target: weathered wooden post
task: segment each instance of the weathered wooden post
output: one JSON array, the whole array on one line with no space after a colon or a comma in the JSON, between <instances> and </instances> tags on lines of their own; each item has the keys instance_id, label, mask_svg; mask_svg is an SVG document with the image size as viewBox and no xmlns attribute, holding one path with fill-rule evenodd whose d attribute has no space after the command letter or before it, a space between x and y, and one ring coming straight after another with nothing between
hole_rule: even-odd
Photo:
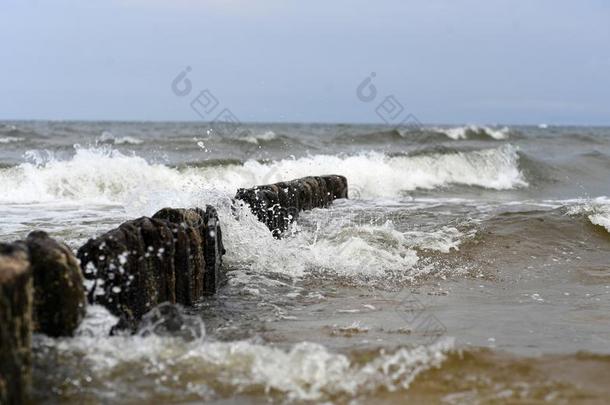
<instances>
[{"instance_id":1,"label":"weathered wooden post","mask_svg":"<svg viewBox=\"0 0 610 405\"><path fill-rule=\"evenodd\" d=\"M27 249L24 244L16 243L12 244L0 244L0 404L20 404L26 401L30 389L31 379L31 336L33 329L32 318L33 296L33 283Z\"/></svg>"}]
</instances>

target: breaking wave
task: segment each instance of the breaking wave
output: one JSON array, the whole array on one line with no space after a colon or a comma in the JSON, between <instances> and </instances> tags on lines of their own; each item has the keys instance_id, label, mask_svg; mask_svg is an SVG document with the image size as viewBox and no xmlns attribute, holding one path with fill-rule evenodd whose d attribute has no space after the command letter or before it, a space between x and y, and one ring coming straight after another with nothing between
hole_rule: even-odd
<instances>
[{"instance_id":1,"label":"breaking wave","mask_svg":"<svg viewBox=\"0 0 610 405\"><path fill-rule=\"evenodd\" d=\"M257 134L239 138L236 138L240 141L250 143L255 145L259 145L261 143L268 142L276 139L279 137L272 131L267 131L261 134Z\"/></svg>"},{"instance_id":2,"label":"breaking wave","mask_svg":"<svg viewBox=\"0 0 610 405\"><path fill-rule=\"evenodd\" d=\"M113 205L122 213L117 218L149 215L166 206L180 207L212 204L217 207L227 235L227 267L235 269L245 269L260 274L279 274L290 277L302 277L313 274L346 276L355 282L372 278L381 280L390 275L397 279L408 281L426 276L431 269L418 267L418 250L432 250L446 253L459 246L464 237L460 231L452 227L441 227L423 232L406 232L391 218L376 223L352 221L350 215L360 215L351 202L337 201L332 210L315 210L302 217L289 231L293 236L280 240L275 239L264 225L245 207L238 207L238 216L231 210L231 199L238 188L315 174L337 173L347 175L353 197L395 196L406 190L441 187L456 184L501 189L526 185L519 171L517 150L511 146L470 152L392 157L374 152L348 156L315 155L298 159L287 159L265 164L252 160L239 164L178 168L150 162L136 155L126 155L107 146L100 148L76 148L75 154L68 160L61 160L50 154L30 152L28 163L0 170L0 204L50 203L58 207L67 204L87 207L91 204Z\"/></svg>"},{"instance_id":3,"label":"breaking wave","mask_svg":"<svg viewBox=\"0 0 610 405\"><path fill-rule=\"evenodd\" d=\"M435 128L435 131L443 133L448 137L454 140L471 139L486 139L503 140L508 139L510 130L507 126L499 129L483 126L467 125L469 126L463 126L451 128Z\"/></svg>"},{"instance_id":4,"label":"breaking wave","mask_svg":"<svg viewBox=\"0 0 610 405\"><path fill-rule=\"evenodd\" d=\"M371 353L368 360L358 361L345 354L335 353L319 344L306 342L298 343L284 349L253 340L222 342L206 339L203 332L190 334L201 338L188 342L181 338L152 334L145 336L121 336L109 337L106 330L115 320L102 307L88 307L88 315L75 338L53 339L37 335L35 342L37 353L52 353L62 367L73 371L74 375L64 376L71 384L63 384L64 394L86 396L91 394L107 400L118 397L127 402L179 398L194 400L212 400L236 392L266 395L290 401L317 401L340 397L347 398L383 390L392 391L408 389L417 375L433 367L439 367L454 348L453 338L444 338L431 345ZM134 369L143 370L150 384L145 390L138 390L125 383ZM41 383L57 386L53 380L57 373L46 373L40 370Z\"/></svg>"},{"instance_id":5,"label":"breaking wave","mask_svg":"<svg viewBox=\"0 0 610 405\"><path fill-rule=\"evenodd\" d=\"M610 233L610 199L606 197L598 197L582 203L577 204L568 208L568 214L573 215L585 215L592 224L605 228L606 231Z\"/></svg>"},{"instance_id":6,"label":"breaking wave","mask_svg":"<svg viewBox=\"0 0 610 405\"><path fill-rule=\"evenodd\" d=\"M98 139L98 143L106 144L123 145L121 144L138 145L143 143L143 140L130 136L122 136L124 137L117 136L112 133L108 131L104 131Z\"/></svg>"},{"instance_id":7,"label":"breaking wave","mask_svg":"<svg viewBox=\"0 0 610 405\"><path fill-rule=\"evenodd\" d=\"M365 144L370 143L399 143L403 141L408 141L416 143L441 143L448 140L504 140L508 139L512 131L507 127L498 128L485 126L468 125L457 127L421 127L405 129L393 129L374 132L363 134L340 134L335 139L341 142L347 142L352 143L356 142Z\"/></svg>"},{"instance_id":8,"label":"breaking wave","mask_svg":"<svg viewBox=\"0 0 610 405\"><path fill-rule=\"evenodd\" d=\"M5 144L22 142L26 139L22 137L12 137L8 136L10 137L0 137L0 144Z\"/></svg>"},{"instance_id":9,"label":"breaking wave","mask_svg":"<svg viewBox=\"0 0 610 405\"><path fill-rule=\"evenodd\" d=\"M315 155L294 159L286 159L265 163L249 160L242 165L209 166L179 169L149 162L135 155L126 155L109 147L93 148L76 148L75 154L68 160L58 160L50 153L32 152L28 153L29 162L18 166L0 170L0 202L34 202L60 200L124 203L150 195L152 190L162 195L179 192L186 193L207 189L213 189L233 195L238 188L312 175L335 173L347 176L351 188L359 190L361 198L398 196L401 192L419 189L430 189L455 185L473 186L498 190L505 190L528 185L520 170L518 149L509 144L498 148L466 152L438 153L414 156L390 156L377 152L370 152L353 155Z\"/></svg>"},{"instance_id":10,"label":"breaking wave","mask_svg":"<svg viewBox=\"0 0 610 405\"><path fill-rule=\"evenodd\" d=\"M87 149L77 148L73 157L68 160L57 159L52 153L28 152L26 156L29 161L18 166L0 170L0 202L28 203L35 202L68 201L82 202L121 203L133 198L138 192L149 187L153 190L171 189L176 181L182 183L180 172L162 165L150 164L145 159L135 156L128 156L108 147Z\"/></svg>"},{"instance_id":11,"label":"breaking wave","mask_svg":"<svg viewBox=\"0 0 610 405\"><path fill-rule=\"evenodd\" d=\"M268 165L249 160L244 166L253 175L254 184L261 184L310 175L318 175L334 173L346 176L351 188L359 189L361 197L385 197L398 196L401 192L419 189L431 189L453 185L474 186L498 190L510 189L528 185L519 169L519 160L518 149L509 144L499 148L446 154L436 153L411 157L407 156L390 156L377 152L371 152L348 156L326 155L316 155L295 159L286 159L274 162Z\"/></svg>"}]
</instances>

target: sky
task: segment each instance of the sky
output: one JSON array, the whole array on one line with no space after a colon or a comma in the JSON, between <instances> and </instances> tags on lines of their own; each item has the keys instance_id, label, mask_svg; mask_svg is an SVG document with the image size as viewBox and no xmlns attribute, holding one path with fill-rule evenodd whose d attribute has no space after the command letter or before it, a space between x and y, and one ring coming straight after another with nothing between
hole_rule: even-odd
<instances>
[{"instance_id":1,"label":"sky","mask_svg":"<svg viewBox=\"0 0 610 405\"><path fill-rule=\"evenodd\" d=\"M219 109L226 109L242 122L334 122L379 123L376 107L389 96L423 123L610 125L610 2L605 0L428 0L424 1L298 0L0 0L0 119L197 121L215 119L190 106L204 91ZM375 91L375 99L366 101L361 90ZM173 86L174 79L188 67L190 71Z\"/></svg>"}]
</instances>

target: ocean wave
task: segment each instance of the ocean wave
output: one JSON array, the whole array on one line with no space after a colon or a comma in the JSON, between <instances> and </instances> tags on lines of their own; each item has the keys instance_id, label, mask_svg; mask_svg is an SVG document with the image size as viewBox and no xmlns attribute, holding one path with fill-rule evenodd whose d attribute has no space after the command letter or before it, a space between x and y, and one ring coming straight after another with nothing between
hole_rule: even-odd
<instances>
[{"instance_id":1,"label":"ocean wave","mask_svg":"<svg viewBox=\"0 0 610 405\"><path fill-rule=\"evenodd\" d=\"M573 141L577 141L580 143L587 143L599 145L607 144L609 138L605 135L597 134L590 132L579 132L577 133L573 132L565 134L561 136L569 139ZM546 136L553 136L552 132L551 134Z\"/></svg>"},{"instance_id":2,"label":"ocean wave","mask_svg":"<svg viewBox=\"0 0 610 405\"><path fill-rule=\"evenodd\" d=\"M439 368L432 368L423 372L409 388L410 398L424 398L414 403L441 403L450 405L465 404L515 404L519 403L538 404L547 403L566 404L583 402L583 398L592 403L607 403L610 394L604 377L610 370L610 355L583 351L572 353L543 354L535 356L523 356L506 351L483 348L464 348L450 353ZM398 403L402 397L396 395Z\"/></svg>"},{"instance_id":3,"label":"ocean wave","mask_svg":"<svg viewBox=\"0 0 610 405\"><path fill-rule=\"evenodd\" d=\"M389 276L406 281L415 280L428 274L429 269L418 267L418 250L434 250L446 253L458 247L464 237L457 229L449 227L424 231L399 231L392 219L377 223L352 221L350 216L362 214L350 208L350 203L338 201L331 210L315 210L303 216L289 231L291 236L278 241L247 207L240 207L237 216L231 206L231 199L238 188L308 175L338 172L347 174L353 195L370 196L400 195L401 190L419 187L435 187L457 182L494 187L511 187L520 184L516 150L507 147L459 154L391 157L375 153L343 157L322 155L277 161L267 165L253 160L244 163L179 169L152 163L134 155L125 155L109 147L96 148L77 148L73 157L68 160L59 160L51 154L28 153L30 162L0 170L0 204L20 203L67 204L71 207L94 204L113 205L123 213L121 218L149 215L166 206L182 207L212 204L217 207L228 238L226 262L228 268L249 270L259 274L279 274L296 278L319 274L347 277L354 281L376 278L382 280Z\"/></svg>"},{"instance_id":4,"label":"ocean wave","mask_svg":"<svg viewBox=\"0 0 610 405\"><path fill-rule=\"evenodd\" d=\"M22 137L15 137L9 136L7 137L0 137L0 144L5 144L22 142L26 139Z\"/></svg>"},{"instance_id":5,"label":"ocean wave","mask_svg":"<svg viewBox=\"0 0 610 405\"><path fill-rule=\"evenodd\" d=\"M112 133L108 131L104 131L97 140L99 143L106 144L110 144L119 145L123 144L138 145L143 143L143 140L130 136L122 136L124 137L117 136Z\"/></svg>"},{"instance_id":6,"label":"ocean wave","mask_svg":"<svg viewBox=\"0 0 610 405\"><path fill-rule=\"evenodd\" d=\"M10 124L0 123L0 132L8 132L17 131L18 129L18 127L12 124Z\"/></svg>"},{"instance_id":7,"label":"ocean wave","mask_svg":"<svg viewBox=\"0 0 610 405\"><path fill-rule=\"evenodd\" d=\"M484 126L466 125L468 126L463 126L451 128L435 128L434 130L442 133L453 140L476 139L485 139L504 140L509 138L510 128L505 127L498 129L490 127Z\"/></svg>"},{"instance_id":8,"label":"ocean wave","mask_svg":"<svg viewBox=\"0 0 610 405\"><path fill-rule=\"evenodd\" d=\"M89 148L81 148L77 147L74 156L67 160L57 159L53 153L42 151L27 151L26 156L29 162L13 167L0 170L0 202L11 203L62 202L99 203L114 203L125 204L131 201L138 201L139 197L157 192L161 194L181 190L192 178L182 175L179 171L160 164L153 164L140 157L125 155L109 147Z\"/></svg>"},{"instance_id":9,"label":"ocean wave","mask_svg":"<svg viewBox=\"0 0 610 405\"><path fill-rule=\"evenodd\" d=\"M274 403L299 402L332 403L369 402L373 396L380 396L392 403L402 403L407 396L416 402L461 403L551 402L572 403L587 398L594 403L604 403L609 394L603 383L610 366L610 355L585 352L523 356L487 348L457 348L454 339L447 337L428 345L387 349L353 349L347 352L338 352L317 343L305 342L280 345L273 345L258 339L230 341L216 341L204 337L192 340L165 334L126 336L108 336L108 330L116 320L103 308L91 305L75 337L56 339L36 334L33 339L34 373L34 401L45 402L67 398L74 402L129 402L193 402L230 400L236 396L258 403L263 398ZM140 370L144 378L133 380L133 370ZM363 329L358 323L347 327ZM191 333L200 337L204 333Z\"/></svg>"},{"instance_id":10,"label":"ocean wave","mask_svg":"<svg viewBox=\"0 0 610 405\"><path fill-rule=\"evenodd\" d=\"M218 342L203 338L190 342L177 337L153 335L143 336L108 336L106 330L114 320L102 307L88 307L87 317L74 338L52 339L37 335L34 342L36 353L45 353L45 359L55 358L73 374L68 377L71 384L58 384L55 373L43 373L39 386L48 384L66 390L65 394L106 399L120 397L124 402L183 398L196 401L217 399L234 392L267 395L287 401L318 401L341 397L346 398L373 393L379 390L393 391L407 389L418 375L431 368L440 366L454 348L454 339L444 338L430 345L371 353L366 360L357 360L346 354L336 353L317 343L301 342L286 348L280 348L252 340ZM144 370L150 385L144 389L134 390L130 384L125 384L125 379L129 380L133 369ZM205 333L194 333L201 336Z\"/></svg>"},{"instance_id":11,"label":"ocean wave","mask_svg":"<svg viewBox=\"0 0 610 405\"><path fill-rule=\"evenodd\" d=\"M440 225L423 228L410 226L405 227L413 213L375 213L368 210L368 203L358 204L345 200L340 200L328 209L318 209L302 214L281 240L274 238L267 229L251 212L247 207L238 206L236 212L221 205L219 211L226 235L232 235L225 245L228 251L224 261L231 270L232 283L240 283L244 273L295 279L310 279L323 278L340 279L350 285L359 286L363 285L385 287L412 283L425 278L439 276L434 267L420 263L420 252L447 254L459 249L462 243L473 237L472 230ZM251 280L243 283L243 288L259 288Z\"/></svg>"},{"instance_id":12,"label":"ocean wave","mask_svg":"<svg viewBox=\"0 0 610 405\"><path fill-rule=\"evenodd\" d=\"M389 197L399 195L403 192L419 189L431 189L453 185L475 186L490 189L505 190L528 185L519 168L519 158L518 149L510 144L498 148L454 153L432 153L427 155L409 156L389 156L378 151L346 156L328 155L316 155L295 159L284 159L267 165L249 160L244 166L256 178L254 184L261 184L305 176L332 173L340 174L347 177L351 189L358 189L361 197Z\"/></svg>"},{"instance_id":13,"label":"ocean wave","mask_svg":"<svg viewBox=\"0 0 610 405\"><path fill-rule=\"evenodd\" d=\"M411 133L403 133L396 129L392 129L390 130L380 131L361 134L343 133L336 136L333 140L342 142L351 143L356 141L359 143L390 143L399 142L406 139L411 139L415 140Z\"/></svg>"},{"instance_id":14,"label":"ocean wave","mask_svg":"<svg viewBox=\"0 0 610 405\"><path fill-rule=\"evenodd\" d=\"M243 142L250 143L255 145L259 145L261 143L272 141L279 138L273 131L266 131L265 133L252 135L244 137L236 138L238 140Z\"/></svg>"},{"instance_id":15,"label":"ocean wave","mask_svg":"<svg viewBox=\"0 0 610 405\"><path fill-rule=\"evenodd\" d=\"M0 139L9 139L8 141L0 142L1 143L21 142L28 139L44 137L43 133L39 132L35 125L31 125L21 124L19 126L12 124L0 123Z\"/></svg>"},{"instance_id":16,"label":"ocean wave","mask_svg":"<svg viewBox=\"0 0 610 405\"><path fill-rule=\"evenodd\" d=\"M446 141L448 138L452 140L505 140L509 138L511 131L508 127L498 128L483 126L468 125L464 126L450 128L442 127L424 127L405 129L394 129L363 134L356 135L350 134L341 134L334 138L342 142L377 143L399 143L403 141L414 143L440 143Z\"/></svg>"},{"instance_id":17,"label":"ocean wave","mask_svg":"<svg viewBox=\"0 0 610 405\"><path fill-rule=\"evenodd\" d=\"M15 167L0 170L0 202L34 202L56 200L75 200L126 203L155 191L160 195L182 193L191 193L205 188L218 190L232 196L238 188L307 176L334 173L347 176L351 188L364 198L398 196L405 191L420 189L431 189L453 185L473 186L498 190L505 190L528 185L519 168L518 149L509 144L498 148L445 154L439 153L414 156L388 156L382 153L372 152L344 156L330 155L315 155L294 159L286 159L265 163L249 159L242 165L228 165L178 169L159 164L150 163L135 155L125 155L109 147L93 148L77 148L73 157L68 160L58 160L53 155L36 152L27 153L33 163L24 163Z\"/></svg>"},{"instance_id":18,"label":"ocean wave","mask_svg":"<svg viewBox=\"0 0 610 405\"><path fill-rule=\"evenodd\" d=\"M606 197L599 197L580 203L568 207L568 215L585 215L592 224L603 228L610 233L610 198Z\"/></svg>"}]
</instances>

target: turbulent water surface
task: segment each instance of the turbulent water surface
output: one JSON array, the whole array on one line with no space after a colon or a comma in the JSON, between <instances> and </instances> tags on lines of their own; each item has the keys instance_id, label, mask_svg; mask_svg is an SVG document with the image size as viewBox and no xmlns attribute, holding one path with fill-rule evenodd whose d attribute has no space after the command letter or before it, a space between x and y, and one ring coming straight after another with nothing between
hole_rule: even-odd
<instances>
[{"instance_id":1,"label":"turbulent water surface","mask_svg":"<svg viewBox=\"0 0 610 405\"><path fill-rule=\"evenodd\" d=\"M149 324L136 336L107 336L115 320L103 308L92 306L76 337L65 340L35 336L35 395L38 400L77 403L189 402L250 403L305 401L403 403L407 400L443 403L602 403L610 401L610 202L610 129L581 127L521 127L429 126L411 131L363 125L253 124L231 134L219 133L202 123L0 122L0 241L22 238L32 229L44 229L76 250L85 241L131 218L152 214L162 207L218 206L223 228L227 283L215 297L201 301L196 308L183 309L184 327L180 334L163 333L162 328ZM233 213L230 201L237 188L320 174L341 174L349 178L350 200L337 200L331 209L317 209L304 214L279 241L243 207Z\"/></svg>"}]
</instances>

